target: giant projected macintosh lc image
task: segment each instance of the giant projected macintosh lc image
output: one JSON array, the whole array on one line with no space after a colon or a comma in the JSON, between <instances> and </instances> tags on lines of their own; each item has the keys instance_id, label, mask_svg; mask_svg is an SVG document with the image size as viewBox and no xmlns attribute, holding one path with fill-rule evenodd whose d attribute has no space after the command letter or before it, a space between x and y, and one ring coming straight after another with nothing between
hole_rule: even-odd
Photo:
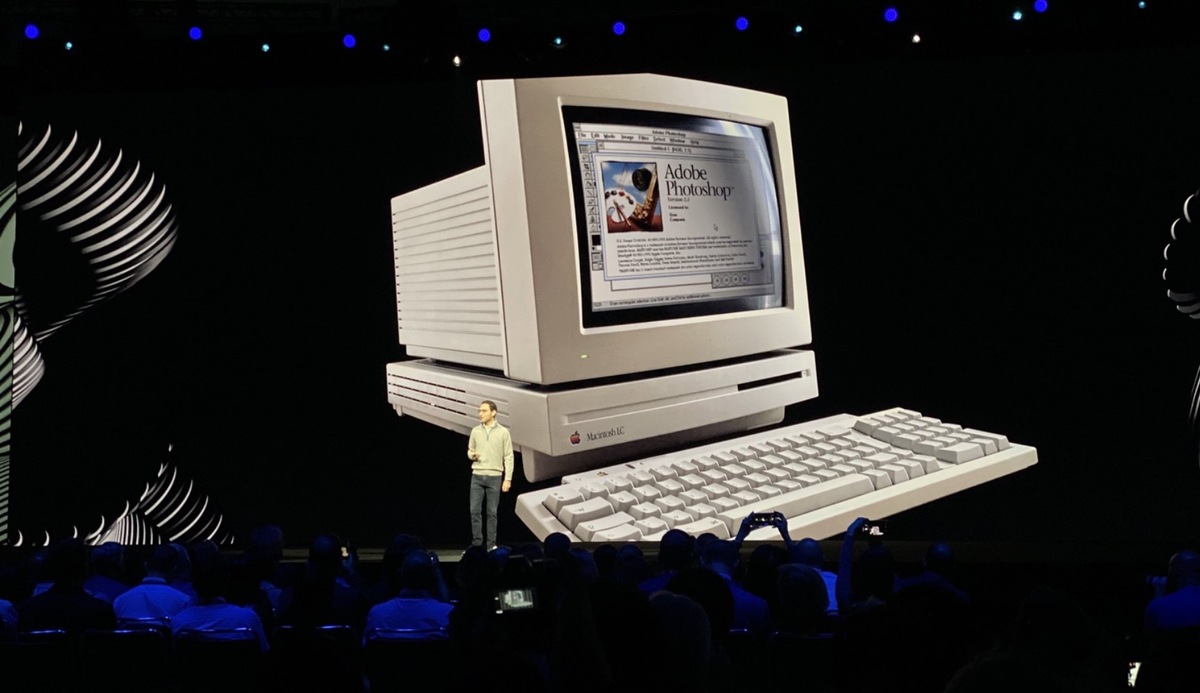
<instances>
[{"instance_id":1,"label":"giant projected macintosh lc image","mask_svg":"<svg viewBox=\"0 0 1200 693\"><path fill-rule=\"evenodd\" d=\"M995 433L897 406L865 415L840 414L780 428L785 407L817 396L805 272L787 100L773 94L656 75L627 75L615 80L604 77L486 80L479 83L486 165L392 199L400 340L417 359L388 365L389 400L397 411L463 433L470 430L477 401L495 400L530 481L561 480L561 485L522 492L516 513L539 539L557 531L584 542L654 541L671 529L761 540L779 539L778 528L745 524L751 514L782 517L796 536L831 537L857 517L884 517L1034 465L1037 451Z\"/></svg>"}]
</instances>

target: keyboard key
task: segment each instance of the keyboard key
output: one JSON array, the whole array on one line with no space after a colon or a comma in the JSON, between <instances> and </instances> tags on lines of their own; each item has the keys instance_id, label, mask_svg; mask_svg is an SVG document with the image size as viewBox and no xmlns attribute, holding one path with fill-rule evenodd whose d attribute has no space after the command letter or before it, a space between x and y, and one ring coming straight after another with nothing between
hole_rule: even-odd
<instances>
[{"instance_id":1,"label":"keyboard key","mask_svg":"<svg viewBox=\"0 0 1200 693\"><path fill-rule=\"evenodd\" d=\"M688 503L678 496L666 496L654 500L653 503L663 511L664 515L671 512L682 510Z\"/></svg>"},{"instance_id":2,"label":"keyboard key","mask_svg":"<svg viewBox=\"0 0 1200 693\"><path fill-rule=\"evenodd\" d=\"M781 512L786 517L793 517L873 491L874 487L867 477L859 475L851 475L748 504L735 511L719 514L718 518L726 523L729 534L735 534L745 516L751 512Z\"/></svg>"},{"instance_id":3,"label":"keyboard key","mask_svg":"<svg viewBox=\"0 0 1200 693\"><path fill-rule=\"evenodd\" d=\"M907 459L901 459L894 463L896 465L906 470L909 479L913 479L924 475L924 468L920 463Z\"/></svg>"},{"instance_id":4,"label":"keyboard key","mask_svg":"<svg viewBox=\"0 0 1200 693\"><path fill-rule=\"evenodd\" d=\"M708 504L718 509L719 512L724 512L735 509L741 505L740 503L729 496L725 496L708 500Z\"/></svg>"},{"instance_id":5,"label":"keyboard key","mask_svg":"<svg viewBox=\"0 0 1200 693\"><path fill-rule=\"evenodd\" d=\"M582 484L578 489L586 501L594 498L606 498L610 490L600 482L594 481Z\"/></svg>"},{"instance_id":6,"label":"keyboard key","mask_svg":"<svg viewBox=\"0 0 1200 693\"><path fill-rule=\"evenodd\" d=\"M744 479L739 478L737 479L730 479L723 482L722 485L728 488L732 492L750 489L752 485Z\"/></svg>"},{"instance_id":7,"label":"keyboard key","mask_svg":"<svg viewBox=\"0 0 1200 693\"><path fill-rule=\"evenodd\" d=\"M572 529L583 522L612 514L614 510L612 505L604 498L593 498L579 503L569 504L562 507L558 517L567 527Z\"/></svg>"},{"instance_id":8,"label":"keyboard key","mask_svg":"<svg viewBox=\"0 0 1200 693\"><path fill-rule=\"evenodd\" d=\"M664 513L660 518L673 528L677 526L689 524L693 521L693 517L682 509Z\"/></svg>"},{"instance_id":9,"label":"keyboard key","mask_svg":"<svg viewBox=\"0 0 1200 693\"><path fill-rule=\"evenodd\" d=\"M589 540L584 540L599 543L631 541L637 541L642 539L642 532L636 527L636 523L631 524L624 524L612 529L601 530L593 534Z\"/></svg>"},{"instance_id":10,"label":"keyboard key","mask_svg":"<svg viewBox=\"0 0 1200 693\"><path fill-rule=\"evenodd\" d=\"M642 520L648 518L661 516L662 510L659 506L653 503L641 503L631 507L627 512L637 520Z\"/></svg>"},{"instance_id":11,"label":"keyboard key","mask_svg":"<svg viewBox=\"0 0 1200 693\"><path fill-rule=\"evenodd\" d=\"M622 475L621 477L612 477L607 479L602 482L603 486L609 490L609 494L624 491L629 491L633 486L633 482Z\"/></svg>"},{"instance_id":12,"label":"keyboard key","mask_svg":"<svg viewBox=\"0 0 1200 693\"><path fill-rule=\"evenodd\" d=\"M850 429L844 426L839 426L835 425L818 429L818 433L822 435L828 440L839 438L846 436L850 433Z\"/></svg>"},{"instance_id":13,"label":"keyboard key","mask_svg":"<svg viewBox=\"0 0 1200 693\"><path fill-rule=\"evenodd\" d=\"M747 489L738 491L730 495L730 498L738 502L739 506L757 502L757 501L761 500L761 496Z\"/></svg>"},{"instance_id":14,"label":"keyboard key","mask_svg":"<svg viewBox=\"0 0 1200 693\"><path fill-rule=\"evenodd\" d=\"M751 449L747 446L744 446L732 449L730 453L739 460L755 459L759 453Z\"/></svg>"},{"instance_id":15,"label":"keyboard key","mask_svg":"<svg viewBox=\"0 0 1200 693\"><path fill-rule=\"evenodd\" d=\"M644 503L651 502L655 499L664 495L661 490L653 486L640 486L636 487L629 492L636 498L639 503Z\"/></svg>"},{"instance_id":16,"label":"keyboard key","mask_svg":"<svg viewBox=\"0 0 1200 693\"><path fill-rule=\"evenodd\" d=\"M879 471L885 472L890 477L893 484L898 484L910 480L906 469L896 464L887 464L879 467Z\"/></svg>"},{"instance_id":17,"label":"keyboard key","mask_svg":"<svg viewBox=\"0 0 1200 693\"><path fill-rule=\"evenodd\" d=\"M912 448L913 452L922 455L927 455L931 456L935 455L938 450L952 443L947 442L943 437L937 437L923 440L915 444Z\"/></svg>"},{"instance_id":18,"label":"keyboard key","mask_svg":"<svg viewBox=\"0 0 1200 693\"><path fill-rule=\"evenodd\" d=\"M936 450L935 457L939 460L958 464L983 457L983 450L979 445L972 443L962 442Z\"/></svg>"},{"instance_id":19,"label":"keyboard key","mask_svg":"<svg viewBox=\"0 0 1200 693\"><path fill-rule=\"evenodd\" d=\"M738 461L737 457L731 453L727 452L717 452L710 455L711 459L715 460L718 465L732 464Z\"/></svg>"},{"instance_id":20,"label":"keyboard key","mask_svg":"<svg viewBox=\"0 0 1200 693\"><path fill-rule=\"evenodd\" d=\"M672 528L660 517L648 517L634 522L634 526L641 532L643 536L660 533L664 533Z\"/></svg>"},{"instance_id":21,"label":"keyboard key","mask_svg":"<svg viewBox=\"0 0 1200 693\"><path fill-rule=\"evenodd\" d=\"M660 490L663 495L676 495L687 489L683 485L678 479L667 479L665 480L656 482L654 486Z\"/></svg>"},{"instance_id":22,"label":"keyboard key","mask_svg":"<svg viewBox=\"0 0 1200 693\"><path fill-rule=\"evenodd\" d=\"M613 509L617 512L623 512L642 501L643 500L637 497L629 491L622 491L611 494L607 499L612 505Z\"/></svg>"},{"instance_id":23,"label":"keyboard key","mask_svg":"<svg viewBox=\"0 0 1200 693\"><path fill-rule=\"evenodd\" d=\"M563 506L575 503L580 503L585 500L578 489L567 487L554 489L547 495L543 501L543 505L552 513L557 517Z\"/></svg>"},{"instance_id":24,"label":"keyboard key","mask_svg":"<svg viewBox=\"0 0 1200 693\"><path fill-rule=\"evenodd\" d=\"M862 474L871 480L875 490L880 490L892 485L891 477L884 471L877 469L871 469L863 472Z\"/></svg>"},{"instance_id":25,"label":"keyboard key","mask_svg":"<svg viewBox=\"0 0 1200 693\"><path fill-rule=\"evenodd\" d=\"M670 467L676 471L676 476L680 476L695 473L699 471L699 467L691 461L680 460L671 463Z\"/></svg>"},{"instance_id":26,"label":"keyboard key","mask_svg":"<svg viewBox=\"0 0 1200 693\"><path fill-rule=\"evenodd\" d=\"M934 457L926 455L914 455L910 460L921 464L926 474L932 473L941 469L941 466Z\"/></svg>"},{"instance_id":27,"label":"keyboard key","mask_svg":"<svg viewBox=\"0 0 1200 693\"><path fill-rule=\"evenodd\" d=\"M877 468L883 465L892 463L898 459L897 455L893 453L878 453L862 458L866 461L872 464Z\"/></svg>"},{"instance_id":28,"label":"keyboard key","mask_svg":"<svg viewBox=\"0 0 1200 693\"><path fill-rule=\"evenodd\" d=\"M1009 450L1011 446L1006 436L997 434L990 433L974 429L964 428L963 432L970 435L975 438L981 438L991 440L996 443L997 451Z\"/></svg>"},{"instance_id":29,"label":"keyboard key","mask_svg":"<svg viewBox=\"0 0 1200 693\"><path fill-rule=\"evenodd\" d=\"M577 526L574 532L582 541L587 542L591 541L594 534L601 531L618 527L627 524L632 525L635 521L633 517L623 512L619 512L614 514L586 521Z\"/></svg>"},{"instance_id":30,"label":"keyboard key","mask_svg":"<svg viewBox=\"0 0 1200 693\"><path fill-rule=\"evenodd\" d=\"M989 455L998 452L997 443L993 440L976 437L968 440L967 442L977 444L983 449L984 455Z\"/></svg>"},{"instance_id":31,"label":"keyboard key","mask_svg":"<svg viewBox=\"0 0 1200 693\"><path fill-rule=\"evenodd\" d=\"M729 531L726 523L714 517L709 517L694 522L676 526L675 528L685 532L696 537L706 533L711 533L717 536L718 539L728 539L736 534Z\"/></svg>"}]
</instances>

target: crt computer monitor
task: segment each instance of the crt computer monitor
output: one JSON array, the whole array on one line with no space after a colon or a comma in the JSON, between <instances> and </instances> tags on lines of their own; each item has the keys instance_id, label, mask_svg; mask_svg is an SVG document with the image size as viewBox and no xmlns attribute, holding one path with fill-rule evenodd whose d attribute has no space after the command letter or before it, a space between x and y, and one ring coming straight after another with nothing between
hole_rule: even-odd
<instances>
[{"instance_id":1,"label":"crt computer monitor","mask_svg":"<svg viewBox=\"0 0 1200 693\"><path fill-rule=\"evenodd\" d=\"M393 200L400 333L409 355L484 367L521 382L550 385L632 375L752 356L811 342L788 108L785 97L747 89L651 74L484 80L477 85L486 165L455 179L452 191L417 191ZM428 258L433 264L405 268L411 258Z\"/></svg>"}]
</instances>

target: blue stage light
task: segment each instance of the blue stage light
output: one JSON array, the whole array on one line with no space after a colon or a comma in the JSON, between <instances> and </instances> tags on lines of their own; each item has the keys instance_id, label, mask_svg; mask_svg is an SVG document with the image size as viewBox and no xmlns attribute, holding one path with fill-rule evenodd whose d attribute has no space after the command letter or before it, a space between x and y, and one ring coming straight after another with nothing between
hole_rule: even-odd
<instances>
[{"instance_id":1,"label":"blue stage light","mask_svg":"<svg viewBox=\"0 0 1200 693\"><path fill-rule=\"evenodd\" d=\"M1016 21L1021 21L1023 18L1023 14L1021 10L1017 10L1012 13L1012 19Z\"/></svg>"},{"instance_id":2,"label":"blue stage light","mask_svg":"<svg viewBox=\"0 0 1200 693\"><path fill-rule=\"evenodd\" d=\"M890 7L885 10L884 15L885 22L892 23L898 20L899 13L894 7Z\"/></svg>"},{"instance_id":3,"label":"blue stage light","mask_svg":"<svg viewBox=\"0 0 1200 693\"><path fill-rule=\"evenodd\" d=\"M799 24L796 24L793 30L794 34L798 35L802 33L803 31L803 26Z\"/></svg>"},{"instance_id":4,"label":"blue stage light","mask_svg":"<svg viewBox=\"0 0 1200 693\"><path fill-rule=\"evenodd\" d=\"M1041 13L1045 12L1048 8L1048 0L1035 0L1033 7L1036 12Z\"/></svg>"},{"instance_id":5,"label":"blue stage light","mask_svg":"<svg viewBox=\"0 0 1200 693\"><path fill-rule=\"evenodd\" d=\"M749 20L745 17L738 17L735 23L735 25L738 31L744 31L748 28L749 24Z\"/></svg>"},{"instance_id":6,"label":"blue stage light","mask_svg":"<svg viewBox=\"0 0 1200 693\"><path fill-rule=\"evenodd\" d=\"M386 43L385 42L382 46L382 50L385 52L390 52L391 48L390 44Z\"/></svg>"},{"instance_id":7,"label":"blue stage light","mask_svg":"<svg viewBox=\"0 0 1200 693\"><path fill-rule=\"evenodd\" d=\"M491 33L489 29L485 28L480 28L477 34L478 38L481 42L486 43L490 41L491 37Z\"/></svg>"},{"instance_id":8,"label":"blue stage light","mask_svg":"<svg viewBox=\"0 0 1200 693\"><path fill-rule=\"evenodd\" d=\"M624 23L620 21L616 21L612 26L612 30L615 35L620 36L624 34L626 30L626 27Z\"/></svg>"},{"instance_id":9,"label":"blue stage light","mask_svg":"<svg viewBox=\"0 0 1200 693\"><path fill-rule=\"evenodd\" d=\"M202 38L203 34L201 28L197 26L192 26L194 27L189 28L188 33L189 38L194 41L198 41Z\"/></svg>"},{"instance_id":10,"label":"blue stage light","mask_svg":"<svg viewBox=\"0 0 1200 693\"><path fill-rule=\"evenodd\" d=\"M27 24L24 30L24 35L29 39L36 39L40 36L40 31L37 25L31 23Z\"/></svg>"},{"instance_id":11,"label":"blue stage light","mask_svg":"<svg viewBox=\"0 0 1200 693\"><path fill-rule=\"evenodd\" d=\"M552 45L556 48L562 48L564 45L564 39L560 36L556 36L552 41Z\"/></svg>"},{"instance_id":12,"label":"blue stage light","mask_svg":"<svg viewBox=\"0 0 1200 693\"><path fill-rule=\"evenodd\" d=\"M73 50L74 46L73 42L69 41L67 41L64 46L65 50L69 51Z\"/></svg>"},{"instance_id":13,"label":"blue stage light","mask_svg":"<svg viewBox=\"0 0 1200 693\"><path fill-rule=\"evenodd\" d=\"M345 34L342 40L343 45L347 48L354 48L357 42L356 37L352 34Z\"/></svg>"},{"instance_id":14,"label":"blue stage light","mask_svg":"<svg viewBox=\"0 0 1200 693\"><path fill-rule=\"evenodd\" d=\"M261 52L265 53L269 52L271 48L269 44L264 42L261 46Z\"/></svg>"},{"instance_id":15,"label":"blue stage light","mask_svg":"<svg viewBox=\"0 0 1200 693\"><path fill-rule=\"evenodd\" d=\"M1144 0L1140 1L1139 1L1137 5L1139 9L1145 9L1147 4Z\"/></svg>"}]
</instances>

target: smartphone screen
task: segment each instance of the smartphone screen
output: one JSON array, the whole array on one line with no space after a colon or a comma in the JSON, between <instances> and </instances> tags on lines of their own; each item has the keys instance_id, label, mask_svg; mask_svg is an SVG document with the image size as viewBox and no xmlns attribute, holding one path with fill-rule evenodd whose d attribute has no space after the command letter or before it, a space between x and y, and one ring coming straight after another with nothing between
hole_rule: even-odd
<instances>
[{"instance_id":1,"label":"smartphone screen","mask_svg":"<svg viewBox=\"0 0 1200 693\"><path fill-rule=\"evenodd\" d=\"M536 594L534 588L517 588L515 589L505 589L497 590L494 597L495 613L500 614L505 612L532 609L536 607Z\"/></svg>"}]
</instances>

